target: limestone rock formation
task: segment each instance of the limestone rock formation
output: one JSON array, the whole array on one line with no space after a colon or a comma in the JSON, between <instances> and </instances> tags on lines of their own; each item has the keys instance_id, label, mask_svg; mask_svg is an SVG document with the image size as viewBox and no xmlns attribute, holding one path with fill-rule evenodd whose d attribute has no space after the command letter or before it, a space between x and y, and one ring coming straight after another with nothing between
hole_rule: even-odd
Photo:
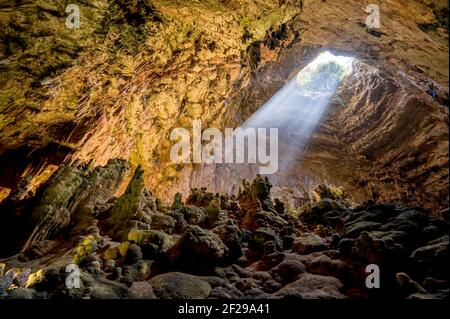
<instances>
[{"instance_id":1,"label":"limestone rock formation","mask_svg":"<svg viewBox=\"0 0 450 319\"><path fill-rule=\"evenodd\" d=\"M142 184L142 171L138 169L122 197L112 197L105 202L111 204L91 217L92 212L81 205L74 213L73 230L66 227L54 228L54 240L34 238L36 242L30 251L20 252L20 246L0 266L0 296L8 298L267 298L333 299L352 298L445 298L448 294L448 220L428 215L420 209L393 205L366 204L353 207L340 204L337 221L333 204L321 206L323 226L309 216L307 211L295 217L284 213L263 211L262 204L244 214L236 199L227 195L207 195L206 190L188 199L190 204L162 212L147 210L148 221L135 214L156 201ZM367 289L365 268L370 264L376 264L382 269L381 278L383 286L375 291ZM73 290L66 286L66 265L76 263L81 271L81 288ZM217 198L228 199L227 205L219 206L220 218L213 223L209 221L205 209ZM155 215L183 223L184 227L174 227L163 222L153 223ZM270 188L262 187L265 191L257 201L282 203L271 199ZM59 194L57 203L65 203L74 195L72 190ZM123 220L110 224L114 207L119 207ZM127 236L107 236L110 228L119 230ZM36 199L27 204L39 208L42 202ZM261 185L265 180L258 177L250 185ZM78 240L61 241L57 238L75 236ZM86 175L68 174L85 182ZM9 202L10 207L20 208L23 203ZM90 192L99 200L98 189L91 188ZM58 181L64 174L57 172L52 181ZM75 166L66 166L68 172L77 172ZM99 172L107 168L99 168L92 171ZM89 220L91 226L83 228ZM84 198L92 198L82 192Z\"/></svg>"},{"instance_id":2,"label":"limestone rock formation","mask_svg":"<svg viewBox=\"0 0 450 319\"><path fill-rule=\"evenodd\" d=\"M112 1L100 0L93 3L79 3L83 26L75 30L66 28L64 0L9 4L1 7L0 79L0 196L4 197L21 182L33 193L60 165L73 158L97 166L106 164L109 159L119 157L129 160L133 171L139 165L151 173L144 177L147 186L168 202L177 191L187 196L191 188L207 185L212 192L230 192L243 176L254 178L244 168L231 171L224 167L208 167L200 169L191 165L177 167L169 162L169 132L176 127L191 128L194 118L218 128L239 126L324 48L356 57L353 74L339 92L324 122L317 130L293 172L284 172L273 181L290 201L309 201L314 185L326 182L343 185L356 201L379 200L424 207L437 212L448 206L448 155L448 108L448 4L444 1L416 1L404 0L380 5L381 29L375 32L365 25L366 16L364 5L357 1L304 1L301 7L297 1L240 0L224 1ZM294 182L291 175L299 175Z\"/></svg>"},{"instance_id":3,"label":"limestone rock formation","mask_svg":"<svg viewBox=\"0 0 450 319\"><path fill-rule=\"evenodd\" d=\"M185 298L412 299L448 299L449 194L448 167L449 128L448 123L448 1L400 0L379 2L381 28L368 26L366 4L355 0L207 0L105 0L79 1L80 27L67 27L67 0L3 1L0 5L0 299L81 298ZM257 163L199 163L193 157L177 165L171 157L171 134L176 127L191 130L194 120L199 120L204 128L240 128L284 87L296 80L299 73L323 51L353 58L351 70L328 98L326 108L311 131L300 142L300 126L279 126L279 170L270 176L258 174ZM381 268L380 289L369 289L366 284L368 264ZM80 270L80 288L72 289L67 283L67 267ZM273 112L283 114L294 124L305 114L284 114L282 104ZM306 113L316 113L318 104L312 103Z\"/></svg>"},{"instance_id":4,"label":"limestone rock formation","mask_svg":"<svg viewBox=\"0 0 450 319\"><path fill-rule=\"evenodd\" d=\"M0 250L3 255L3 250L16 249L16 245L21 246L20 251L27 251L36 243L47 239L51 239L72 222L72 226L83 222L88 223L96 217L100 210L104 209L107 202L116 192L127 170L126 161L111 159L105 167L98 167L90 171L82 165L65 165L56 171L51 178L38 189L34 198L16 199L13 194L0 204L5 212L3 217L5 224L13 226L1 232L2 240L13 240L10 247L2 246ZM23 227L23 231L17 232L17 227ZM72 231L76 233L76 227Z\"/></svg>"}]
</instances>

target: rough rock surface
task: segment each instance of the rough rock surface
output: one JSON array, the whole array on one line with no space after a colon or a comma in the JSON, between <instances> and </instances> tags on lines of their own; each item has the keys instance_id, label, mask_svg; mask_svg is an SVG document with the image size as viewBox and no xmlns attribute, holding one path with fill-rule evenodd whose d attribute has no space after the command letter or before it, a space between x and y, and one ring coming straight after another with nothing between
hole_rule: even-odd
<instances>
[{"instance_id":1,"label":"rough rock surface","mask_svg":"<svg viewBox=\"0 0 450 319\"><path fill-rule=\"evenodd\" d=\"M410 0L380 1L381 30L372 30L366 24L366 4L355 0L205 0L107 0L79 1L82 24L78 30L65 28L66 1L61 0L3 1L0 5L0 259L0 298L358 298L401 299L448 298L449 193L448 172L448 76L448 1ZM292 161L269 178L255 174L253 166L173 164L170 158L170 132L175 128L191 129L193 120L200 119L204 127L239 127L323 50L354 57L353 69L330 99L328 109L299 154L292 154L289 134L280 135L280 159ZM367 265L375 264L381 269L381 289L366 288ZM66 284L68 264L77 264L81 271L80 289L70 289Z\"/></svg>"},{"instance_id":2,"label":"rough rock surface","mask_svg":"<svg viewBox=\"0 0 450 319\"><path fill-rule=\"evenodd\" d=\"M280 210L281 202L270 197L271 182L259 176L253 182L242 182L242 193L248 194L255 190L254 184L264 191L258 194L258 203L277 203L278 210L268 213L261 205L250 211L244 208L249 199L245 196L214 195L204 190L193 190L186 206L182 201L173 210L164 205L155 205L150 211L148 203L161 202L140 186L137 198L145 199L138 209L144 209L147 219L136 213L137 205L124 206L124 196L129 197L137 179L132 179L123 196L107 200L109 205L100 205L94 220L86 209L74 210L74 229L79 229L80 233L60 227L52 239L39 240L29 249L21 252L21 246L0 264L0 298L257 298L343 299L348 298L448 298L448 241L449 221L443 217L432 217L421 209L394 205L369 203L353 207L347 206L345 197L341 197L339 203L330 204L338 199L321 198L298 215L293 215ZM368 289L366 285L366 266L376 264L381 270L381 289ZM80 289L70 289L66 284L66 266L73 263L77 264L81 271ZM185 227L175 227L152 229L154 216L162 215L184 222ZM221 199L215 219L211 221L204 209ZM118 212L127 218L113 224L108 223ZM59 199L64 203L73 192L61 192ZM8 204L15 209L20 208L27 199ZM108 237L112 224L116 233L127 236ZM193 217L197 218L196 225L188 225ZM317 223L318 211L322 214L319 219L323 224ZM333 197L333 191L322 193ZM134 176L141 175L138 167ZM58 179L51 180L58 185ZM53 189L51 182L47 187Z\"/></svg>"},{"instance_id":3,"label":"rough rock surface","mask_svg":"<svg viewBox=\"0 0 450 319\"><path fill-rule=\"evenodd\" d=\"M156 276L149 281L149 283L153 288L155 295L160 298L167 299L203 299L208 297L211 291L211 288L207 281L202 280L201 278L186 274L174 272L176 273L168 273Z\"/></svg>"},{"instance_id":4,"label":"rough rock surface","mask_svg":"<svg viewBox=\"0 0 450 319\"><path fill-rule=\"evenodd\" d=\"M340 103L333 103L322 125L316 130L304 155L297 159L292 172L281 172L274 181L281 195L295 202L309 201L313 185L329 181L345 187L356 201L378 200L423 207L438 212L448 206L448 107L448 5L446 1L399 0L380 4L381 29L375 33L366 26L365 4L359 1L319 0L296 1L246 0L177 1L163 0L125 2L100 0L80 3L83 26L75 32L64 25L65 2L61 0L12 2L0 7L0 195L3 199L21 183L23 196L35 191L61 165L71 159L104 166L109 159L119 157L129 160L133 169L140 165L146 170L145 184L167 201L177 192L187 195L191 187L207 186L213 192L230 193L242 176L255 177L244 169L231 171L226 167L177 167L169 162L170 147L169 132L176 127L190 128L195 118L209 127L238 127L324 48L357 57L355 71L338 93ZM431 97L429 90L431 84L435 89Z\"/></svg>"}]
</instances>

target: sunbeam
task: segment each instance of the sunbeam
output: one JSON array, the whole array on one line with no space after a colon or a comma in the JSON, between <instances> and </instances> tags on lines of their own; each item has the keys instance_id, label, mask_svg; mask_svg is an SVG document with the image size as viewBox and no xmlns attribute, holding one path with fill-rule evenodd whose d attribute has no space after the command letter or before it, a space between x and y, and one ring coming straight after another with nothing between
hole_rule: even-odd
<instances>
[{"instance_id":1,"label":"sunbeam","mask_svg":"<svg viewBox=\"0 0 450 319\"><path fill-rule=\"evenodd\" d=\"M290 168L290 163L295 161L300 155L305 144L325 114L329 106L331 98L336 89L345 76L351 73L353 58L334 55L327 51L321 54L298 73L297 77L291 80L243 124L242 128L278 128L279 134L279 143L288 147L285 151L280 152L280 169L286 170Z\"/></svg>"}]
</instances>

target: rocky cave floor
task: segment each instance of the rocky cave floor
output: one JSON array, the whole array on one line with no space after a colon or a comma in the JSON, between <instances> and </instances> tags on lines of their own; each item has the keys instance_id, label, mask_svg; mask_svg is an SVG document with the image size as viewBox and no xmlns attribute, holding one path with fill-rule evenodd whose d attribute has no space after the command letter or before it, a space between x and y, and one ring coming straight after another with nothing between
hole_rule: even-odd
<instances>
[{"instance_id":1,"label":"rocky cave floor","mask_svg":"<svg viewBox=\"0 0 450 319\"><path fill-rule=\"evenodd\" d=\"M172 205L168 207L145 188L142 168L137 168L123 195L117 198L112 196L128 165L124 160L110 160L106 166L90 170L86 165L64 165L32 196L24 196L18 187L0 206L3 218L0 253L14 255L0 261L0 298L284 298L317 299L372 298L386 299L419 298L448 298L448 264L449 224L448 209L441 212L441 216L432 216L421 209L388 204L370 203L352 207L342 195L326 187L318 188L319 200L305 209L298 215L288 212L283 203L270 197L271 182L266 178L258 176L251 182L244 180L238 196L212 194L203 189L193 189L184 203L180 194L176 195ZM366 288L366 267L375 263L380 269L380 289ZM76 263L81 271L80 288L68 288L66 266Z\"/></svg>"}]
</instances>

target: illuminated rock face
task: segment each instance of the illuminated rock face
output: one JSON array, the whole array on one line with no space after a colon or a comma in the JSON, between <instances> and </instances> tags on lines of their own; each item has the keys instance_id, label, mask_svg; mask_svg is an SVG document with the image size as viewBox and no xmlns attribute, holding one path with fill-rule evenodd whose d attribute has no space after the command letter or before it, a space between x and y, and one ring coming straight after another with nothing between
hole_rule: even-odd
<instances>
[{"instance_id":1,"label":"illuminated rock face","mask_svg":"<svg viewBox=\"0 0 450 319\"><path fill-rule=\"evenodd\" d=\"M291 207L310 201L312 188L323 182L344 186L356 203L371 200L383 202L396 202L424 207L436 213L448 206L448 154L448 125L446 121L448 109L437 103L426 93L420 92L400 74L380 70L355 60L353 73L347 77L329 103L319 125L311 133L301 149L288 137L283 137L283 131L280 127L280 145L279 149L280 169L276 174L269 176L276 186L274 193L286 200ZM172 192L181 191L189 186L199 187L206 184L213 191L233 191L234 182L242 177L252 178L255 172L242 165L207 165L201 169L194 170L186 169L182 174L183 183L173 187ZM278 65L264 71L255 81L259 86L266 87L266 91L259 93L254 86L248 92L249 96L242 102L248 109L240 109L235 116L252 119L252 113L262 104L261 95L268 100L280 87L274 88L269 75L277 73L293 64L293 59L289 56ZM275 113L268 121L279 116ZM282 162L288 162L288 168ZM302 126L297 132L304 130Z\"/></svg>"},{"instance_id":2,"label":"illuminated rock face","mask_svg":"<svg viewBox=\"0 0 450 319\"><path fill-rule=\"evenodd\" d=\"M448 1L383 1L380 5L380 29L370 29L365 24L367 15L361 1L185 0L104 0L82 1L80 29L68 29L65 25L65 0L11 1L0 5L0 259L0 286L0 297L15 298L281 298L448 298ZM290 136L289 127L280 129L280 169L269 177L255 175L258 171L247 165L173 165L170 158L170 133L175 128L191 128L194 120L201 120L202 127L235 128L250 122L284 86L295 83L298 74L324 51L354 58L352 72L347 75L322 107L310 131L297 126ZM367 290L365 274L368 263L380 266L382 289ZM69 289L66 284L66 265L79 267L82 281L80 289ZM303 115L293 112L289 124ZM276 106L266 117L275 120ZM335 86L309 85L315 90ZM299 143L299 132L307 136Z\"/></svg>"},{"instance_id":3,"label":"illuminated rock face","mask_svg":"<svg viewBox=\"0 0 450 319\"><path fill-rule=\"evenodd\" d=\"M438 211L448 205L447 159L448 132L446 104L448 100L448 32L446 28L448 5L444 0L427 5L422 2L405 0L380 5L381 36L376 36L363 26L367 15L359 1L306 1L302 9L295 1L189 1L177 2L165 0L124 2L98 0L92 5L81 5L82 27L76 30L66 29L62 21L65 13L63 1L16 5L12 11L1 6L0 77L0 195L4 197L21 182L23 193L14 195L24 199L28 190L35 191L64 161L77 160L95 165L105 165L110 158L123 158L130 161L132 168L142 165L146 172L145 183L159 196L169 200L177 191L187 194L191 186L206 186L210 189L230 191L240 177L250 172L213 167L198 171L192 166L181 167L170 164L170 131L176 127L191 127L193 119L202 119L203 126L222 127L238 127L324 49L351 55L362 62L339 93L344 106L337 102L332 104L322 125L312 137L292 173L274 177L280 194L300 202L307 201L313 187L322 182L345 186L354 200L397 201ZM438 92L434 101L427 92L433 82ZM117 193L124 192L126 183L122 184Z\"/></svg>"}]
</instances>

